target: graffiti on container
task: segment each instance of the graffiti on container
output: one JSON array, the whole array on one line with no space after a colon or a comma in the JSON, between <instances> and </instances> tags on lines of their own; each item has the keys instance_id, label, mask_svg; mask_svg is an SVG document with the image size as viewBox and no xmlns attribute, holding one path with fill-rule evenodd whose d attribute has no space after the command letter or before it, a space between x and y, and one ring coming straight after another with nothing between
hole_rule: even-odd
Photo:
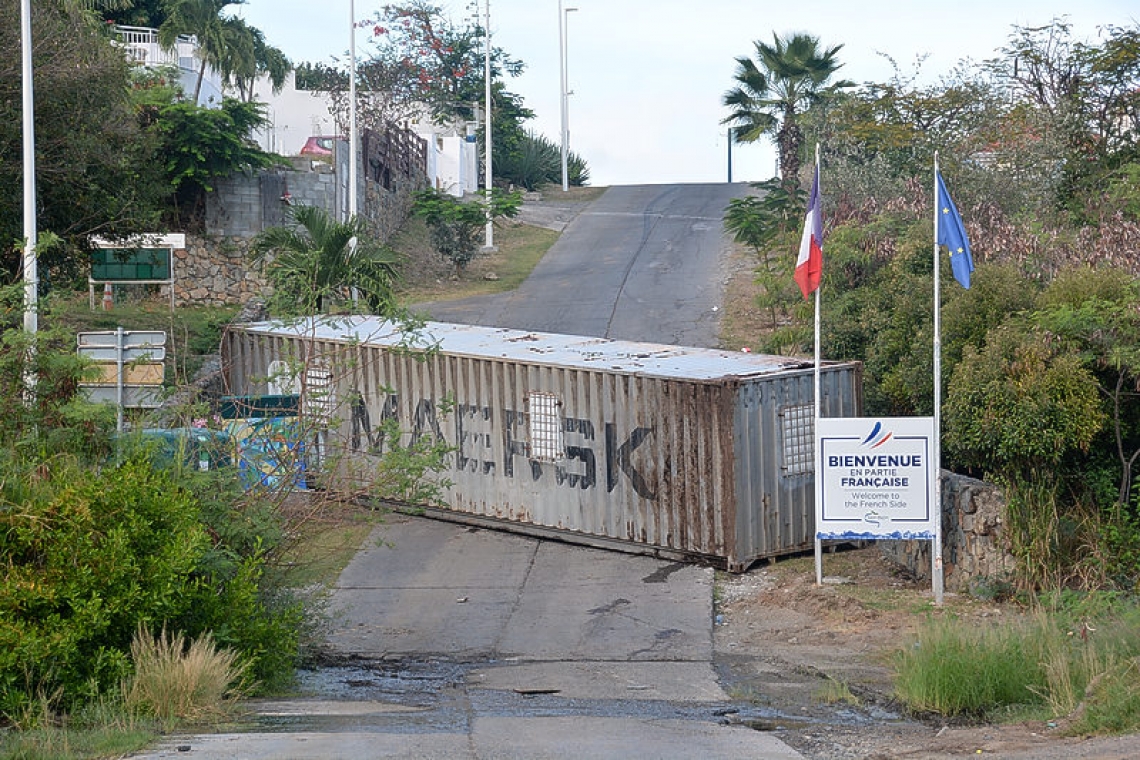
<instances>
[{"instance_id":1,"label":"graffiti on container","mask_svg":"<svg viewBox=\"0 0 1140 760\"><path fill-rule=\"evenodd\" d=\"M458 404L454 407L455 427L455 467L456 471L511 478L529 476L535 483L551 473L557 486L587 490L599 485L597 442L595 424L590 419L563 417L561 423L564 457L558 461L542 461L531 456L527 435L529 413L503 409L501 430L495 430L495 411L489 406ZM656 492L634 462L634 452L654 434L652 427L637 427L623 437L614 423L606 422L601 443L604 459L606 492L615 491L624 475L640 498L656 500ZM383 422L398 418L399 399L397 394L387 394L380 408L380 423L374 429L368 406L359 394L351 407L350 449L383 455L386 445ZM430 435L438 439L445 439L436 407L432 400L422 399L417 402L413 415L412 436ZM520 467L519 458L526 461Z\"/></svg>"}]
</instances>

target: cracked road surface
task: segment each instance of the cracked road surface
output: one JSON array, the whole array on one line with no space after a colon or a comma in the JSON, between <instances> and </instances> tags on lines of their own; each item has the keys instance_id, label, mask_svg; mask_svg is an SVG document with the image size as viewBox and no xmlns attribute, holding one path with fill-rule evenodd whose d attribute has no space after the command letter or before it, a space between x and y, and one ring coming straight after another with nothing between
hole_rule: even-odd
<instances>
[{"instance_id":1,"label":"cracked road surface","mask_svg":"<svg viewBox=\"0 0 1140 760\"><path fill-rule=\"evenodd\" d=\"M333 595L334 630L328 638L328 666L306 674L301 698L253 702L254 717L237 732L172 738L146 757L251 758L419 757L424 758L801 758L776 737L727 719L739 711L719 684L712 662L712 569L582 547L414 516L391 515L343 572Z\"/></svg>"}]
</instances>

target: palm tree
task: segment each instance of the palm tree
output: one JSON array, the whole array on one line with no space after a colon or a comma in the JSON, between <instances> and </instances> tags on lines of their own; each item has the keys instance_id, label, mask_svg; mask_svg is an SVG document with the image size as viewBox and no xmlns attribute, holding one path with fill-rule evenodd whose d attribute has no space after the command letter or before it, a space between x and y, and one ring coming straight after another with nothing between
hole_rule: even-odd
<instances>
[{"instance_id":1,"label":"palm tree","mask_svg":"<svg viewBox=\"0 0 1140 760\"><path fill-rule=\"evenodd\" d=\"M235 19L222 17L221 12L230 5L242 4L245 0L163 0L163 8L167 17L159 29L159 42L165 49L174 49L180 36L189 35L196 37L198 55L201 61L194 92L194 103L198 102L206 68L210 67L224 75L234 68L235 49L252 49L252 43L242 35L247 35L249 26L235 23Z\"/></svg>"},{"instance_id":2,"label":"palm tree","mask_svg":"<svg viewBox=\"0 0 1140 760\"><path fill-rule=\"evenodd\" d=\"M258 234L251 247L250 260L266 265L267 274L275 290L273 302L283 314L319 313L334 300L346 301L355 290L374 314L387 314L393 306L393 286L396 278L398 257L394 251L373 241L368 235L364 221L357 216L346 222L334 221L324 209L311 206L298 206L291 209L292 226L272 227Z\"/></svg>"},{"instance_id":3,"label":"palm tree","mask_svg":"<svg viewBox=\"0 0 1140 760\"><path fill-rule=\"evenodd\" d=\"M722 122L733 126L733 139L739 143L752 143L765 136L773 136L778 149L781 179L786 191L793 192L797 189L803 137L797 116L819 99L841 88L853 86L850 81L828 82L841 65L835 59L842 45L822 50L818 38L804 33L796 33L783 39L773 33L773 44L755 41L756 61L746 57L737 58L736 87L725 94L723 101L733 112Z\"/></svg>"},{"instance_id":4,"label":"palm tree","mask_svg":"<svg viewBox=\"0 0 1140 760\"><path fill-rule=\"evenodd\" d=\"M268 77L274 93L279 93L285 82L288 72L292 70L292 64L281 50L266 43L264 33L259 29L249 26L241 19L232 19L235 26L235 36L239 43L234 49L226 62L224 74L227 83L237 88L242 99L248 102L253 99L255 81L264 74Z\"/></svg>"}]
</instances>

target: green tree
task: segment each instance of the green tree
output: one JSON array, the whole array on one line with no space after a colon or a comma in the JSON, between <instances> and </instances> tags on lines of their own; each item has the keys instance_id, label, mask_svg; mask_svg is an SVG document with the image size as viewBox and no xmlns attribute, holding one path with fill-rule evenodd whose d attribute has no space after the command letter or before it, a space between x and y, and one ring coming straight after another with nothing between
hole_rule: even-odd
<instances>
[{"instance_id":1,"label":"green tree","mask_svg":"<svg viewBox=\"0 0 1140 760\"><path fill-rule=\"evenodd\" d=\"M242 171L272 166L279 160L260 149L250 138L252 131L264 123L263 104L226 98L218 109L203 108L189 102L170 103L158 108L150 129L158 138L157 155L183 224L195 220L204 210L205 194L212 191L217 180Z\"/></svg>"},{"instance_id":2,"label":"green tree","mask_svg":"<svg viewBox=\"0 0 1140 760\"><path fill-rule=\"evenodd\" d=\"M32 13L38 228L56 233L67 244L45 252L40 259L40 273L59 283L64 277L80 275L85 258L78 254L91 234L110 236L156 229L163 196L161 178L152 158L153 141L139 129L128 92L129 66L121 51L112 45L96 16L62 0L45 0L33 4ZM11 278L19 271L23 220L21 188L22 180L21 48L18 3L0 3L0 186L8 189L0 198L0 269Z\"/></svg>"},{"instance_id":3,"label":"green tree","mask_svg":"<svg viewBox=\"0 0 1140 760\"><path fill-rule=\"evenodd\" d=\"M1119 470L1116 516L1131 503L1134 467L1140 456L1140 406L1137 402L1137 389L1140 385L1140 286L1134 278L1119 270L1076 267L1063 271L1040 296L1033 321L1050 335L1059 338L1081 358L1084 368L1094 376L1110 415L1111 430L1109 448L1115 452Z\"/></svg>"},{"instance_id":4,"label":"green tree","mask_svg":"<svg viewBox=\"0 0 1140 760\"><path fill-rule=\"evenodd\" d=\"M413 213L422 218L428 226L433 245L442 256L455 264L457 270L463 270L477 253L479 236L489 220L516 216L522 197L517 193L501 193L496 189L491 196L490 207L483 203L461 201L446 193L431 189L416 192Z\"/></svg>"},{"instance_id":5,"label":"green tree","mask_svg":"<svg viewBox=\"0 0 1140 760\"><path fill-rule=\"evenodd\" d=\"M906 184L914 178L926 185L936 151L941 151L942 166L960 175L964 165L986 167L988 172L976 171L975 182L987 181L988 187L978 195L999 196L1005 208L1015 208L1028 194L1016 184L1030 184L1048 170L1048 163L1022 137L1032 127L1009 110L1007 97L975 68L961 66L929 86L916 86L920 69L905 77L896 66L894 76L885 83L869 83L814 104L800 120L807 141L821 145L831 195L843 195L841 202L856 204L914 193Z\"/></svg>"},{"instance_id":6,"label":"green tree","mask_svg":"<svg viewBox=\"0 0 1140 760\"><path fill-rule=\"evenodd\" d=\"M251 251L251 261L264 265L275 290L270 305L278 315L299 315L320 313L335 303L344 303L352 299L354 290L374 314L387 314L393 307L393 286L397 273L397 254L390 249L374 242L368 234L365 222L358 216L344 223L333 220L323 208L299 205L291 210L292 226L268 228L255 238Z\"/></svg>"},{"instance_id":7,"label":"green tree","mask_svg":"<svg viewBox=\"0 0 1140 760\"><path fill-rule=\"evenodd\" d=\"M279 92L284 85L287 75L292 69L292 63L282 50L267 43L263 33L255 28L250 28L249 33L253 47L253 67L235 71L236 83L245 100L253 100L253 82L261 76L267 76L274 93Z\"/></svg>"},{"instance_id":8,"label":"green tree","mask_svg":"<svg viewBox=\"0 0 1140 760\"><path fill-rule=\"evenodd\" d=\"M162 6L165 0L75 0L81 5L100 14L104 21L108 23L114 23L131 26L152 27L156 28L162 25L165 15Z\"/></svg>"},{"instance_id":9,"label":"green tree","mask_svg":"<svg viewBox=\"0 0 1140 760\"><path fill-rule=\"evenodd\" d=\"M1086 452L1107 420L1094 376L1084 367L1080 356L1024 322L1012 322L991 329L984 347L976 350L967 348L953 375L946 403L946 446L958 460L994 476L1027 476L1037 471L1056 467L1075 451Z\"/></svg>"},{"instance_id":10,"label":"green tree","mask_svg":"<svg viewBox=\"0 0 1140 760\"><path fill-rule=\"evenodd\" d=\"M1069 22L1055 18L1051 23L1038 27L1015 27L1002 56L989 63L989 72L1005 86L1010 98L1041 115L1032 137L1058 145L1050 165L1060 171L1062 182L1058 184L1057 203L1080 215L1096 218L1096 200L1089 209L1082 206L1089 194L1102 186L1107 176L1123 164L1136 161L1140 149L1140 97L1136 96L1140 85L1140 23L1129 27L1105 26L1100 44L1090 44L1073 39Z\"/></svg>"},{"instance_id":11,"label":"green tree","mask_svg":"<svg viewBox=\"0 0 1140 760\"><path fill-rule=\"evenodd\" d=\"M819 39L805 33L796 33L786 37L773 34L773 43L769 44L758 40L754 42L756 60L746 57L737 57L736 86L724 95L723 102L732 112L723 122L732 125L734 140L739 143L753 143L766 136L773 137L778 148L781 179L789 192L798 188L804 136L799 123L800 114L815 102L853 84L847 81L832 82L831 78L841 66L836 58L843 45L821 49Z\"/></svg>"},{"instance_id":12,"label":"green tree","mask_svg":"<svg viewBox=\"0 0 1140 760\"><path fill-rule=\"evenodd\" d=\"M197 44L196 53L200 61L192 102L198 103L206 69L212 68L224 76L233 70L243 52L248 52L248 58L252 61L252 45L249 39L249 27L239 20L221 14L231 5L241 4L245 0L164 0L163 9L167 17L159 28L159 42L164 48L173 49L181 36L195 36Z\"/></svg>"}]
</instances>

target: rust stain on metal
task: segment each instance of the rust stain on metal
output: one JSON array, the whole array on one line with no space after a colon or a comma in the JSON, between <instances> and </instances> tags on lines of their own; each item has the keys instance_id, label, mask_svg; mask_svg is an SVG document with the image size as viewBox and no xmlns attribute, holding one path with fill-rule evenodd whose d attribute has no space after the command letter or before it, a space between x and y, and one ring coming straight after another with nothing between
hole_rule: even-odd
<instances>
[{"instance_id":1,"label":"rust stain on metal","mask_svg":"<svg viewBox=\"0 0 1140 760\"><path fill-rule=\"evenodd\" d=\"M328 460L360 461L353 477L366 477L393 444L378 433L389 420L398 423L405 444L420 435L445 442L453 451L442 508L562 532L565 536L623 541L633 550L663 549L740 566L809 545L814 517L812 474L785 473L783 446L802 432L788 427L811 417L801 411L813 403L811 367L798 360L530 332L429 323L440 349L425 361L398 350L393 330L365 317L350 317L331 323L235 326L224 337L223 350L229 391L237 395L265 394L269 364L323 361L331 374L331 415L328 433ZM826 365L822 374L826 417L859 415L858 365Z\"/></svg>"}]
</instances>

